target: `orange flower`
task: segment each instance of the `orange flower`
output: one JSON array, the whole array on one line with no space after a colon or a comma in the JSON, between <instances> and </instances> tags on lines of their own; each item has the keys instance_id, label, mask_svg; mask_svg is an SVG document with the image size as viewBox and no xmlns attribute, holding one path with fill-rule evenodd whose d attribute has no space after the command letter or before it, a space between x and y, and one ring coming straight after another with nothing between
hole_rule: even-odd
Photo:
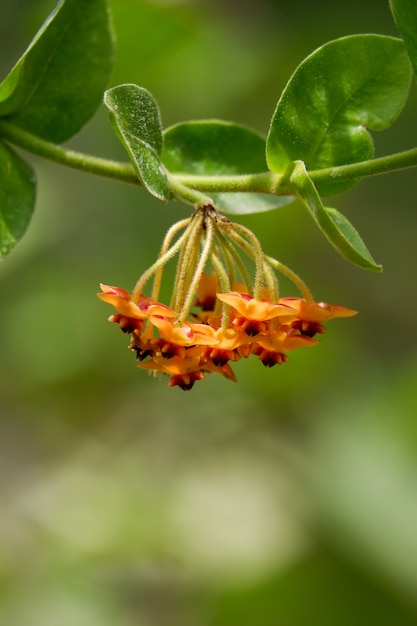
<instances>
[{"instance_id":1,"label":"orange flower","mask_svg":"<svg viewBox=\"0 0 417 626\"><path fill-rule=\"evenodd\" d=\"M155 355L148 361L138 364L139 368L154 370L173 375L188 373L199 368L200 358L202 351L199 347L186 350L184 357L175 356L169 359L164 358L162 355Z\"/></svg>"},{"instance_id":2,"label":"orange flower","mask_svg":"<svg viewBox=\"0 0 417 626\"><path fill-rule=\"evenodd\" d=\"M187 349L183 357L175 356L171 358L167 359L160 355L155 355L148 361L138 364L138 367L149 370L155 373L164 373L171 376L168 382L168 386L178 386L184 390L190 390L196 381L204 379L204 373L200 367L200 359L203 349L199 346Z\"/></svg>"},{"instance_id":3,"label":"orange flower","mask_svg":"<svg viewBox=\"0 0 417 626\"><path fill-rule=\"evenodd\" d=\"M316 345L318 341L306 336L301 335L290 331L289 333L281 329L271 331L267 336L263 336L257 339L256 343L253 344L252 353L258 356L265 366L270 367L276 364L280 364L289 360L285 353L291 350L303 347Z\"/></svg>"},{"instance_id":4,"label":"orange flower","mask_svg":"<svg viewBox=\"0 0 417 626\"><path fill-rule=\"evenodd\" d=\"M338 305L332 304L332 305L322 302L315 302L309 303L304 299L300 299L287 297L279 299L279 302L294 309L296 313L293 320L289 320L291 327L298 330L301 334L312 337L317 333L324 333L326 330L322 323L334 318L355 316L357 312L348 308Z\"/></svg>"},{"instance_id":5,"label":"orange flower","mask_svg":"<svg viewBox=\"0 0 417 626\"><path fill-rule=\"evenodd\" d=\"M258 300L246 293L231 292L226 294L217 294L217 297L222 301L231 306L243 317L249 320L258 321L265 321L283 315L289 315L293 314L293 310L285 304L278 303L274 303L267 301Z\"/></svg>"},{"instance_id":6,"label":"orange flower","mask_svg":"<svg viewBox=\"0 0 417 626\"><path fill-rule=\"evenodd\" d=\"M209 274L203 273L200 279L199 284L197 291L197 297L193 305L200 307L203 312L210 312L214 311L215 306L216 302L217 282L217 275L214 273Z\"/></svg>"},{"instance_id":7,"label":"orange flower","mask_svg":"<svg viewBox=\"0 0 417 626\"><path fill-rule=\"evenodd\" d=\"M130 295L126 290L116 287L100 284L103 293L96 294L100 299L112 305L116 308L118 315L112 315L108 320L118 323L124 332L131 332L135 329L143 330L144 326L143 320L147 319L151 315L163 315L167 317L175 317L178 315L164 304L158 303L145 296L141 295L138 303L133 302Z\"/></svg>"},{"instance_id":8,"label":"orange flower","mask_svg":"<svg viewBox=\"0 0 417 626\"><path fill-rule=\"evenodd\" d=\"M169 387L178 386L185 391L191 390L193 386L196 381L201 380L205 378L204 372L200 370L188 373L176 375L173 376L169 379L168 384Z\"/></svg>"},{"instance_id":9,"label":"orange flower","mask_svg":"<svg viewBox=\"0 0 417 626\"><path fill-rule=\"evenodd\" d=\"M137 358L140 362L149 356L161 356L166 359L170 359L174 357L185 358L187 349L193 346L200 348L200 352L203 353L206 346L216 345L218 341L214 336L214 330L205 324L186 323L181 326L176 326L171 319L167 319L157 316L150 316L149 320L150 326L142 333L135 331L131 347L136 353ZM160 337L154 337L152 331L152 326L158 329Z\"/></svg>"},{"instance_id":10,"label":"orange flower","mask_svg":"<svg viewBox=\"0 0 417 626\"><path fill-rule=\"evenodd\" d=\"M201 364L201 370L210 373L217 373L225 377L225 378L234 382L238 382L237 381L236 377L232 369L228 363L220 366L219 365L215 365L211 359L208 359L206 362Z\"/></svg>"},{"instance_id":11,"label":"orange flower","mask_svg":"<svg viewBox=\"0 0 417 626\"><path fill-rule=\"evenodd\" d=\"M188 312L190 317L197 317L203 324L186 320L180 324L176 319L179 315L167 306L143 295L135 302L129 293L121 288L101 285L102 291L97 297L114 306L117 312L108 319L118 323L123 331L132 333L130 349L136 353L139 368L146 369L156 375L167 374L169 387L177 386L184 390L190 390L196 381L204 379L206 374L217 373L232 381L237 380L229 362L256 355L267 368L288 361L287 352L297 348L315 345L318 341L312 338L314 334L325 332L323 322L336 317L347 317L357 314L353 310L337 305L313 302L300 298L282 298L275 302L271 301L266 288L262 291L262 300L244 292L244 285L237 286L241 291L216 294L217 279L215 274L201 276L196 305L203 309L198 316ZM217 296L222 303L232 308L228 315L212 316Z\"/></svg>"},{"instance_id":12,"label":"orange flower","mask_svg":"<svg viewBox=\"0 0 417 626\"><path fill-rule=\"evenodd\" d=\"M217 294L217 297L223 302L231 306L239 315L234 318L233 324L242 328L249 336L255 336L261 332L267 332L268 326L267 322L274 318L289 315L294 315L293 309L285 304L275 303L265 300L258 300L249 294L234 292L224 294Z\"/></svg>"},{"instance_id":13,"label":"orange flower","mask_svg":"<svg viewBox=\"0 0 417 626\"><path fill-rule=\"evenodd\" d=\"M218 344L206 352L216 366L223 366L229 361L236 361L240 358L240 354L236 349L251 342L251 337L240 328L224 328L220 327L215 330L214 335L218 342Z\"/></svg>"},{"instance_id":14,"label":"orange flower","mask_svg":"<svg viewBox=\"0 0 417 626\"><path fill-rule=\"evenodd\" d=\"M171 320L165 319L159 316L151 315L150 320L151 324L157 328L161 336L168 341L174 344L183 346L202 345L215 345L220 342L214 336L215 330L206 324L201 324L189 322L177 327Z\"/></svg>"},{"instance_id":15,"label":"orange flower","mask_svg":"<svg viewBox=\"0 0 417 626\"><path fill-rule=\"evenodd\" d=\"M217 348L227 350L234 350L238 347L246 344L250 342L251 340L241 329L237 328L223 328L221 327L214 331L214 335L218 342Z\"/></svg>"}]
</instances>

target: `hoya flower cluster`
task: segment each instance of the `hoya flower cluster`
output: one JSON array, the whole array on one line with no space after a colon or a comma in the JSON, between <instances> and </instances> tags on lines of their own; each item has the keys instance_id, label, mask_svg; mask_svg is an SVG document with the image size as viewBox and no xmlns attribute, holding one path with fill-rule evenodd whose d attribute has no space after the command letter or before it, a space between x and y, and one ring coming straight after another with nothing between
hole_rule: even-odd
<instances>
[{"instance_id":1,"label":"hoya flower cluster","mask_svg":"<svg viewBox=\"0 0 417 626\"><path fill-rule=\"evenodd\" d=\"M237 380L230 364L242 358L256 357L267 367L287 362L289 350L318 344L314 336L325 331L323 323L332 318L353 316L356 312L344 307L314 301L311 294L299 277L278 261L265 255L258 240L252 232L243 226L229 221L209 204L196 209L192 216L173 225L167 233L157 260L140 278L131 294L121 288L101 285L102 293L97 295L104 301L113 305L117 312L108 319L118 324L123 332L131 334L130 349L135 352L139 367L158 375L169 375L168 385L188 390L208 373L218 373L231 380ZM178 254L177 268L170 305L158 301L164 266ZM301 298L280 296L276 270L290 278L301 293ZM143 290L149 278L154 278L151 296L144 295ZM254 268L253 280L246 261L252 261Z\"/></svg>"}]
</instances>

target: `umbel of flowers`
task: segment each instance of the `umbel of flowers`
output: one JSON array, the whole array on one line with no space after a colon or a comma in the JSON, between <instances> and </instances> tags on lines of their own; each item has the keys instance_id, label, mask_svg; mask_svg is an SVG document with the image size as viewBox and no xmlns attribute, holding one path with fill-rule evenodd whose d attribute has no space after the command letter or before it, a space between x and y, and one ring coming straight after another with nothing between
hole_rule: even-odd
<instances>
[{"instance_id":1,"label":"umbel of flowers","mask_svg":"<svg viewBox=\"0 0 417 626\"><path fill-rule=\"evenodd\" d=\"M325 332L324 323L332 318L353 316L356 312L342 306L316 302L302 280L288 268L275 259L265 255L257 237L246 227L232 222L217 212L210 203L197 208L191 217L177 222L167 232L158 258L140 277L132 293L118 287L102 285L98 297L116 308L116 313L110 316L109 321L119 324L122 331L131 335L130 349L135 353L139 368L147 370L157 376L169 375L168 384L189 391L196 381L204 379L207 373L217 373L233 381L237 380L230 364L242 358L255 357L267 368L286 362L292 349L317 345L316 335ZM165 264L178 255L176 273L169 305L159 302L159 295ZM289 278L300 292L301 297L280 297L277 271ZM150 279L154 279L151 295L147 296L142 292ZM249 260L255 270L251 273L247 266Z\"/></svg>"}]
</instances>

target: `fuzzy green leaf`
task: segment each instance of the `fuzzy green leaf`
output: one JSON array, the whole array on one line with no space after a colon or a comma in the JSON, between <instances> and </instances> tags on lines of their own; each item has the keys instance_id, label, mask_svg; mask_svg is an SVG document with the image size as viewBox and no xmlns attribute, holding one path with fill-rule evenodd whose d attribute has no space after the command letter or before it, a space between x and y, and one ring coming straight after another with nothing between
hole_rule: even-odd
<instances>
[{"instance_id":1,"label":"fuzzy green leaf","mask_svg":"<svg viewBox=\"0 0 417 626\"><path fill-rule=\"evenodd\" d=\"M61 0L39 31L26 51L0 86L0 116L6 116L16 125L44 139L58 143L66 140L78 132L94 113L101 102L112 67L113 53L113 41L107 0Z\"/></svg>"},{"instance_id":2,"label":"fuzzy green leaf","mask_svg":"<svg viewBox=\"0 0 417 626\"><path fill-rule=\"evenodd\" d=\"M156 102L151 94L145 89L134 84L123 84L110 89L105 93L104 102L110 113L110 118L113 126L129 155L140 180L150 193L162 201L167 201L171 196L165 172L161 164L160 158L163 142L162 130L159 110Z\"/></svg>"},{"instance_id":3,"label":"fuzzy green leaf","mask_svg":"<svg viewBox=\"0 0 417 626\"><path fill-rule=\"evenodd\" d=\"M296 70L283 92L273 116L267 142L267 160L269 168L274 172L283 173L290 162L301 159L309 170L331 167L370 159L373 155L373 141L367 129L380 130L389 126L400 113L407 99L410 81L410 63L402 41L395 38L377 35L354 35L330 42L321 47L304 60ZM342 192L355 183L328 182L320 184L319 191L324 195L331 195Z\"/></svg>"},{"instance_id":4,"label":"fuzzy green leaf","mask_svg":"<svg viewBox=\"0 0 417 626\"><path fill-rule=\"evenodd\" d=\"M416 0L390 0L391 9L399 32L404 42L415 72L417 75L417 4Z\"/></svg>"},{"instance_id":5,"label":"fuzzy green leaf","mask_svg":"<svg viewBox=\"0 0 417 626\"><path fill-rule=\"evenodd\" d=\"M5 144L0 143L0 258L9 253L26 231L32 216L35 204L36 188L35 176L30 166Z\"/></svg>"},{"instance_id":6,"label":"fuzzy green leaf","mask_svg":"<svg viewBox=\"0 0 417 626\"><path fill-rule=\"evenodd\" d=\"M265 139L247 127L218 120L202 120L177 124L167 129L164 134L164 148L162 154L162 160L167 169L174 174L210 176L231 176L264 173L267 169L265 154ZM226 193L210 193L212 199L222 212L233 214L248 214L274 210L294 200L294 198L286 196L276 197L261 193L224 192Z\"/></svg>"},{"instance_id":7,"label":"fuzzy green leaf","mask_svg":"<svg viewBox=\"0 0 417 626\"><path fill-rule=\"evenodd\" d=\"M376 264L366 246L357 231L344 215L335 209L324 206L314 185L308 175L304 164L300 161L289 166L290 173L288 182L293 186L298 196L309 211L316 224L336 250L345 258L354 264L365 269L378 272L382 270L381 266Z\"/></svg>"}]
</instances>

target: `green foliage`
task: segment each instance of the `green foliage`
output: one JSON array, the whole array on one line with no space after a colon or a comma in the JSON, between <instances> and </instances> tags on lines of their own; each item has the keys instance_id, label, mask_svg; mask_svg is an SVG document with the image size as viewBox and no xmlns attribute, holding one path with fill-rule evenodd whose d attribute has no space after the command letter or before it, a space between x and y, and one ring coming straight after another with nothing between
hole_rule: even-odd
<instances>
[{"instance_id":1,"label":"green foliage","mask_svg":"<svg viewBox=\"0 0 417 626\"><path fill-rule=\"evenodd\" d=\"M41 28L26 51L0 86L0 116L39 138L61 143L77 133L91 117L99 105L112 68L113 42L107 0L62 0ZM29 223L35 203L35 191L34 178L30 168L15 154L1 144L1 200L0 257L8 253L23 235Z\"/></svg>"},{"instance_id":2,"label":"green foliage","mask_svg":"<svg viewBox=\"0 0 417 626\"><path fill-rule=\"evenodd\" d=\"M336 209L325 207L322 202L320 196L306 171L304 163L300 161L295 163L290 174L289 178L303 203L308 209L316 224L334 247L343 257L362 268L374 271L381 271L381 266L376 264L358 233L349 221Z\"/></svg>"},{"instance_id":3,"label":"green foliage","mask_svg":"<svg viewBox=\"0 0 417 626\"><path fill-rule=\"evenodd\" d=\"M35 204L35 177L31 168L12 150L0 142L0 176L2 181L0 187L0 252L2 256L7 254L24 234L30 222Z\"/></svg>"},{"instance_id":4,"label":"green foliage","mask_svg":"<svg viewBox=\"0 0 417 626\"><path fill-rule=\"evenodd\" d=\"M163 160L170 171L183 174L222 175L260 173L266 171L265 150L265 140L258 134L249 129L239 125L218 120L203 120L178 124L167 129L164 134L165 143L163 154Z\"/></svg>"},{"instance_id":5,"label":"green foliage","mask_svg":"<svg viewBox=\"0 0 417 626\"><path fill-rule=\"evenodd\" d=\"M373 154L373 141L366 128L378 130L388 127L400 113L408 94L410 78L409 62L402 41L393 38L375 35L356 35L343 38L327 43L304 60L294 73L282 94L271 122L267 145L267 162L272 171L283 173L290 161L303 160L308 170L326 168L370 159ZM319 188L324 195L333 195L341 192L354 183L335 183L331 179Z\"/></svg>"},{"instance_id":6,"label":"green foliage","mask_svg":"<svg viewBox=\"0 0 417 626\"><path fill-rule=\"evenodd\" d=\"M164 134L164 147L161 160L171 173L177 174L211 176L230 176L263 173L267 169L265 157L265 140L257 133L241 125L217 120L203 120L177 124L167 129ZM215 193L210 196L224 213L243 214L273 210L294 200L291 196L274 197L261 193L231 193Z\"/></svg>"},{"instance_id":7,"label":"green foliage","mask_svg":"<svg viewBox=\"0 0 417 626\"><path fill-rule=\"evenodd\" d=\"M127 151L140 185L162 202L174 199L197 205L205 199L211 199L225 213L247 214L273 210L291 202L297 195L309 209L316 223L332 244L345 258L365 269L379 270L357 232L340 212L325 207L320 197L343 192L369 173L363 168L373 156L373 139L368 131L385 129L396 119L406 102L410 81L410 57L415 67L417 54L416 5L410 0L392 0L391 7L403 40L375 34L346 36L321 46L300 64L284 89L272 118L267 140L248 128L234 123L211 120L188 122L172 126L163 133L158 105L149 91L134 84L122 84L106 91L104 99L114 129ZM113 52L112 32L107 0L62 0L46 21L24 54L0 86L0 112L4 137L22 147L68 164L55 145L73 136L88 120L99 105L112 68ZM24 230L29 218L27 194L18 199L22 188L15 188L14 214L22 207L20 225L10 237L5 228L0 250L9 251ZM128 170L103 160L89 169L115 178ZM71 165L88 171L89 159L84 155L72 156ZM354 167L348 176L340 175L338 169L349 164ZM315 187L312 182L316 172L322 173ZM2 213L10 214L6 206Z\"/></svg>"},{"instance_id":8,"label":"green foliage","mask_svg":"<svg viewBox=\"0 0 417 626\"><path fill-rule=\"evenodd\" d=\"M390 0L390 5L397 27L405 45L416 74L417 74L417 3L413 0Z\"/></svg>"},{"instance_id":9,"label":"green foliage","mask_svg":"<svg viewBox=\"0 0 417 626\"><path fill-rule=\"evenodd\" d=\"M0 86L0 116L5 116L16 125L44 139L58 143L68 139L79 131L95 112L100 103L112 68L113 48L112 34L110 26L107 0L62 0L39 31L26 51Z\"/></svg>"},{"instance_id":10,"label":"green foliage","mask_svg":"<svg viewBox=\"0 0 417 626\"><path fill-rule=\"evenodd\" d=\"M166 202L170 196L167 179L160 161L160 155L163 143L161 122L158 106L151 94L145 89L133 84L126 84L110 89L105 93L104 102L109 110L111 122L130 157L140 180L149 192L157 198Z\"/></svg>"}]
</instances>

